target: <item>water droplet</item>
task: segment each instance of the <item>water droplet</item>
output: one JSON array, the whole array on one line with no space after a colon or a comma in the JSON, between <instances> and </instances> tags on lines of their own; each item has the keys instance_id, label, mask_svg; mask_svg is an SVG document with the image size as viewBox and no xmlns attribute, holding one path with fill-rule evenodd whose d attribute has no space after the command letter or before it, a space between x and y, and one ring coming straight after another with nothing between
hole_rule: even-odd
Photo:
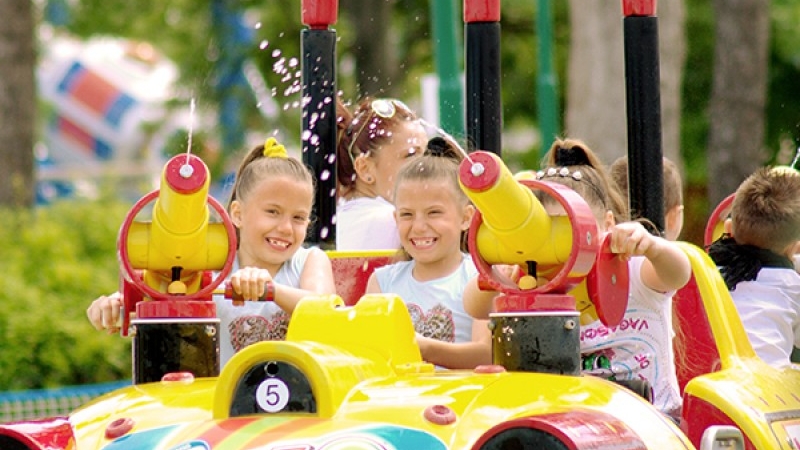
<instances>
[{"instance_id":1,"label":"water droplet","mask_svg":"<svg viewBox=\"0 0 800 450\"><path fill-rule=\"evenodd\" d=\"M261 22L257 22L254 26L255 29L261 29L262 25L262 23Z\"/></svg>"},{"instance_id":2,"label":"water droplet","mask_svg":"<svg viewBox=\"0 0 800 450\"><path fill-rule=\"evenodd\" d=\"M323 170L320 175L320 179L324 181L329 179L330 175L330 171L326 170Z\"/></svg>"},{"instance_id":3,"label":"water droplet","mask_svg":"<svg viewBox=\"0 0 800 450\"><path fill-rule=\"evenodd\" d=\"M266 49L268 47L269 43L267 40L262 40L259 45L259 49L262 50Z\"/></svg>"},{"instance_id":4,"label":"water droplet","mask_svg":"<svg viewBox=\"0 0 800 450\"><path fill-rule=\"evenodd\" d=\"M322 227L320 231L320 235L322 239L324 239L328 236L329 232L328 227Z\"/></svg>"},{"instance_id":5,"label":"water droplet","mask_svg":"<svg viewBox=\"0 0 800 450\"><path fill-rule=\"evenodd\" d=\"M303 141L308 141L311 135L311 132L308 130L304 130L301 137Z\"/></svg>"}]
</instances>

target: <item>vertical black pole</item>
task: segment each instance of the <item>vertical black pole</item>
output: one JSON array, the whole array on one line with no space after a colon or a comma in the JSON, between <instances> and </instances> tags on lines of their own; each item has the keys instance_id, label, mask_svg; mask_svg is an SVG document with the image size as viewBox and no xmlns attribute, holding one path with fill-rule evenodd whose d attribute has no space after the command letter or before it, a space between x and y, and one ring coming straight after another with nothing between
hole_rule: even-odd
<instances>
[{"instance_id":1,"label":"vertical black pole","mask_svg":"<svg viewBox=\"0 0 800 450\"><path fill-rule=\"evenodd\" d=\"M334 218L336 211L336 82L335 72L336 52L336 31L327 28L336 21L338 5L337 0L303 0L302 5L302 13L303 23L310 27L301 31L302 71L303 93L302 104L302 152L303 162L311 168L316 178L315 200L313 214L316 219L309 227L306 241L327 249L335 248L336 227Z\"/></svg>"},{"instance_id":2,"label":"vertical black pole","mask_svg":"<svg viewBox=\"0 0 800 450\"><path fill-rule=\"evenodd\" d=\"M500 0L464 0L465 41L466 53L465 61L466 81L466 129L469 148L484 150L501 156L502 140L502 105L500 71L501 67L500 56Z\"/></svg>"},{"instance_id":3,"label":"vertical black pole","mask_svg":"<svg viewBox=\"0 0 800 450\"><path fill-rule=\"evenodd\" d=\"M629 195L632 218L646 218L654 224L661 234L664 230L663 181L663 162L661 124L660 84L657 19L656 14L656 0L623 0L624 27L625 68L626 80L629 175Z\"/></svg>"}]
</instances>

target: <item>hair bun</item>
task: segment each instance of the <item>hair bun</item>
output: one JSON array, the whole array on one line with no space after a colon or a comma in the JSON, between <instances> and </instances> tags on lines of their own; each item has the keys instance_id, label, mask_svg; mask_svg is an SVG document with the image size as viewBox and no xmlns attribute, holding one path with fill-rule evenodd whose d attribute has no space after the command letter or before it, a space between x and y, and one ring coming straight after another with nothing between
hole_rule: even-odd
<instances>
[{"instance_id":1,"label":"hair bun","mask_svg":"<svg viewBox=\"0 0 800 450\"><path fill-rule=\"evenodd\" d=\"M449 144L444 138L437 136L429 140L426 147L427 149L427 153L432 156L443 157L447 157L452 151Z\"/></svg>"},{"instance_id":2,"label":"hair bun","mask_svg":"<svg viewBox=\"0 0 800 450\"><path fill-rule=\"evenodd\" d=\"M586 150L581 147L576 145L568 148L562 147L557 147L555 154L555 164L558 166L568 166L587 165L591 166L591 163L586 153Z\"/></svg>"}]
</instances>

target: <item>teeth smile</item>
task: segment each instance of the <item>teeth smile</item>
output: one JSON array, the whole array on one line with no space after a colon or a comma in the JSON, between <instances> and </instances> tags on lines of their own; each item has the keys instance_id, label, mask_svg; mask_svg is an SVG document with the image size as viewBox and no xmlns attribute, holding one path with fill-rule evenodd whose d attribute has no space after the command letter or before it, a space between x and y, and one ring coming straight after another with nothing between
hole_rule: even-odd
<instances>
[{"instance_id":1,"label":"teeth smile","mask_svg":"<svg viewBox=\"0 0 800 450\"><path fill-rule=\"evenodd\" d=\"M271 245L278 246L283 248L287 248L289 247L289 243L284 241L280 241L268 238L267 240Z\"/></svg>"},{"instance_id":2,"label":"teeth smile","mask_svg":"<svg viewBox=\"0 0 800 450\"><path fill-rule=\"evenodd\" d=\"M419 246L427 246L432 245L435 241L435 239L429 238L427 239L412 239L413 244Z\"/></svg>"}]
</instances>

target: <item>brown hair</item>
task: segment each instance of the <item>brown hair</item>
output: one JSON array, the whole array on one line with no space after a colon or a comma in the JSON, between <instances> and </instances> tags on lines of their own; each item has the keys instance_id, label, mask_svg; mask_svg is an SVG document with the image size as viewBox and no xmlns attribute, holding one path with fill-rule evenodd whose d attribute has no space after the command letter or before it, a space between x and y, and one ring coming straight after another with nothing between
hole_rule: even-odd
<instances>
[{"instance_id":1,"label":"brown hair","mask_svg":"<svg viewBox=\"0 0 800 450\"><path fill-rule=\"evenodd\" d=\"M392 134L392 130L398 127L402 122L419 120L416 114L400 101L393 99L379 99L368 97L361 100L353 112L337 97L337 171L338 183L344 192L340 192L340 196L350 190L355 184L356 176L354 161L358 156L364 154L369 156L378 153L381 147L387 144ZM386 102L380 104L391 105L390 114L384 114L375 108L376 102Z\"/></svg>"},{"instance_id":2,"label":"brown hair","mask_svg":"<svg viewBox=\"0 0 800 450\"><path fill-rule=\"evenodd\" d=\"M678 206L683 205L683 187L682 178L676 164L665 156L663 159L663 171L664 211L665 213ZM613 162L609 169L611 177L624 200L628 201L628 158L625 156L619 158Z\"/></svg>"},{"instance_id":3,"label":"brown hair","mask_svg":"<svg viewBox=\"0 0 800 450\"><path fill-rule=\"evenodd\" d=\"M259 145L251 150L243 159L236 173L235 180L227 206L229 213L231 205L235 200L244 201L257 183L269 177L282 175L301 182L308 183L314 189L315 183L313 175L307 167L298 159L288 155L284 157L276 156L265 156L264 145ZM237 227L236 232L238 242L239 232Z\"/></svg>"},{"instance_id":4,"label":"brown hair","mask_svg":"<svg viewBox=\"0 0 800 450\"><path fill-rule=\"evenodd\" d=\"M732 234L738 244L750 245L782 254L786 247L800 239L800 173L793 169L786 167L771 168L767 167L759 169L745 180L736 191L731 211L732 227Z\"/></svg>"},{"instance_id":5,"label":"brown hair","mask_svg":"<svg viewBox=\"0 0 800 450\"><path fill-rule=\"evenodd\" d=\"M537 178L560 183L574 190L583 197L592 209L598 222L602 223L606 211L611 210L617 223L627 220L628 216L627 206L620 194L612 183L605 167L591 149L582 141L574 139L563 139L557 138L543 159L542 168L537 174ZM547 201L546 197L541 200Z\"/></svg>"}]
</instances>

